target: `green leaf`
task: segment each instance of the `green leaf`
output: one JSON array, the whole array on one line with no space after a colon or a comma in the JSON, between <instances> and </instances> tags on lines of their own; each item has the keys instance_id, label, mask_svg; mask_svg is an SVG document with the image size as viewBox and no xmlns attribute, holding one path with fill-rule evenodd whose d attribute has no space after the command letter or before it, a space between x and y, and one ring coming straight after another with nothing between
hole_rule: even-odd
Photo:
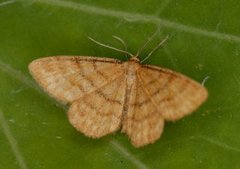
<instances>
[{"instance_id":1,"label":"green leaf","mask_svg":"<svg viewBox=\"0 0 240 169\"><path fill-rule=\"evenodd\" d=\"M140 1L130 0L114 1L100 0L95 2L91 0L36 0L32 1L24 0L0 0L0 130L0 169L39 169L66 168L70 169L83 168L114 168L138 168L142 169L151 168L186 169L199 168L214 169L240 169L240 137L239 133L240 125L240 70L239 66L240 60L240 2L236 0L205 0L197 1L182 0L178 1L168 0L158 0ZM141 54L141 60L168 34L170 39L144 63L152 64L169 68L182 73L204 84L209 92L209 98L205 104L191 115L175 123L167 122L162 137L156 143L137 149L131 145L126 135L119 132L96 140L88 138L76 131L69 123L66 116L67 107L56 102L42 91L32 79L28 71L28 64L34 59L46 56L61 55L84 55L125 59L123 54L99 46L88 40L87 36L119 48L123 47L111 35L115 35L124 39L130 52L135 53L159 27L160 31L157 36Z\"/></svg>"}]
</instances>

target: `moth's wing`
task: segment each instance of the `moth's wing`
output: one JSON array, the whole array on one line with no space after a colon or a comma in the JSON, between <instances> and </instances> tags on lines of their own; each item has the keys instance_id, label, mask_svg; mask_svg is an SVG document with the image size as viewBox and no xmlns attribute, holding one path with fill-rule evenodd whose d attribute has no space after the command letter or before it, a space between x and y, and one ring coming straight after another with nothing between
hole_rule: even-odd
<instances>
[{"instance_id":1,"label":"moth's wing","mask_svg":"<svg viewBox=\"0 0 240 169\"><path fill-rule=\"evenodd\" d=\"M164 120L176 120L192 112L193 111L206 100L208 94L207 93L206 89L196 82L190 79L185 76L175 72L157 67L146 65L148 66L143 66L138 70L136 74L137 76L134 84L129 94L129 103L127 109L127 113L124 115L122 127L122 131L128 134L131 140L133 145L137 147L143 146L147 144L152 143L160 137L163 130L164 124Z\"/></svg>"},{"instance_id":2,"label":"moth's wing","mask_svg":"<svg viewBox=\"0 0 240 169\"><path fill-rule=\"evenodd\" d=\"M87 136L94 138L98 138L115 131L121 126L123 106L125 94L126 82L126 78L124 73L123 75L98 89L80 99L73 102L68 112L68 117L71 124L79 131L83 133Z\"/></svg>"},{"instance_id":3,"label":"moth's wing","mask_svg":"<svg viewBox=\"0 0 240 169\"><path fill-rule=\"evenodd\" d=\"M135 147L140 147L154 142L158 139L159 139L162 133L164 125L164 120L163 118L156 108L152 102L146 102L144 101L150 99L151 95L150 97L145 91L144 87L140 81L140 79L136 78L135 82L130 91L128 94L129 99L128 101L129 105L125 105L125 112L127 112L123 114L122 131L128 135L132 143Z\"/></svg>"},{"instance_id":4,"label":"moth's wing","mask_svg":"<svg viewBox=\"0 0 240 169\"><path fill-rule=\"evenodd\" d=\"M207 90L203 86L187 77L179 73L166 69L160 68L155 66L147 65L143 65L138 71L138 77L144 87L144 91L151 97L142 102L149 102L153 103L159 114L166 120L174 121L179 119L184 116L189 114L198 108L206 99L208 95Z\"/></svg>"},{"instance_id":5,"label":"moth's wing","mask_svg":"<svg viewBox=\"0 0 240 169\"><path fill-rule=\"evenodd\" d=\"M55 98L65 103L74 101L82 97L87 94L92 92L105 85L110 81L114 79L123 74L123 66L119 60L107 58L90 57L76 56L57 56L55 57L49 57L37 59L30 63L29 68L30 72L35 79L45 91Z\"/></svg>"}]
</instances>

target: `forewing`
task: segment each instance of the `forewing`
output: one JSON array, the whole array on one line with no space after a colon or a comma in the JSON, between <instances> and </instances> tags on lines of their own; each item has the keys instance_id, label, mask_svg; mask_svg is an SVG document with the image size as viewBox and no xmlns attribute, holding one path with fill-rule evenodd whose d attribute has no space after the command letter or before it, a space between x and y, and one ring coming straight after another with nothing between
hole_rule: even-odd
<instances>
[{"instance_id":1,"label":"forewing","mask_svg":"<svg viewBox=\"0 0 240 169\"><path fill-rule=\"evenodd\" d=\"M203 86L198 83L179 73L174 72L170 70L161 68L155 66L151 66L147 65L148 66L143 66L139 69L137 73L140 80L143 85L145 90L151 98L143 102L152 102L159 112L164 119L174 121L179 119L184 116L189 114L198 108L206 99L208 95L207 90Z\"/></svg>"},{"instance_id":2,"label":"forewing","mask_svg":"<svg viewBox=\"0 0 240 169\"><path fill-rule=\"evenodd\" d=\"M123 74L123 67L120 61L114 59L106 58L88 57L76 56L78 57L70 56L57 56L55 57L51 57L41 58L33 61L29 66L30 72L43 89L52 96L59 100L63 102L72 102L82 97L87 94L92 92L105 85L110 81Z\"/></svg>"},{"instance_id":3,"label":"forewing","mask_svg":"<svg viewBox=\"0 0 240 169\"><path fill-rule=\"evenodd\" d=\"M144 87L140 82L138 78L137 78L134 84L131 89L130 93L126 93L129 95L129 104L128 102L126 113L124 114L122 126L122 132L126 133L129 137L132 143L135 147L140 147L154 142L158 139L159 139L163 130L164 124L164 120L163 118L154 105L150 100L150 96L144 91Z\"/></svg>"},{"instance_id":4,"label":"forewing","mask_svg":"<svg viewBox=\"0 0 240 169\"><path fill-rule=\"evenodd\" d=\"M125 75L123 75L117 79L111 81L106 85L80 99L73 102L68 112L68 117L70 122L77 130L82 132L87 136L94 138L98 138L115 131L120 127L122 118L123 104L124 100L126 83L125 80Z\"/></svg>"}]
</instances>

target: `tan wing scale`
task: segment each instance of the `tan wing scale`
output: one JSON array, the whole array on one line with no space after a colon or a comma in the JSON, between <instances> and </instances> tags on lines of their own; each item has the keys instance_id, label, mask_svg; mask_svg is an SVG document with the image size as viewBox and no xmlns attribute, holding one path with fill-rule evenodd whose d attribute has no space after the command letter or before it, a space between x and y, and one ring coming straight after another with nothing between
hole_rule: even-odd
<instances>
[{"instance_id":1,"label":"tan wing scale","mask_svg":"<svg viewBox=\"0 0 240 169\"><path fill-rule=\"evenodd\" d=\"M52 96L59 100L63 102L71 102L80 98L87 94L92 92L105 85L110 81L121 75L124 71L121 62L115 59L106 58L90 57L85 57L79 56L75 57L71 56L59 56L53 57L41 58L33 61L29 66L30 71L33 76L43 89Z\"/></svg>"},{"instance_id":2,"label":"tan wing scale","mask_svg":"<svg viewBox=\"0 0 240 169\"><path fill-rule=\"evenodd\" d=\"M128 111L124 116L122 127L122 132L126 133L129 137L132 143L135 147L140 147L154 142L158 139L159 139L163 130L164 124L164 120L161 114L151 102L143 102L150 97L148 95L144 90L144 86L139 82L139 79L137 79L134 85L131 90L128 107Z\"/></svg>"},{"instance_id":3,"label":"tan wing scale","mask_svg":"<svg viewBox=\"0 0 240 169\"><path fill-rule=\"evenodd\" d=\"M79 131L90 137L94 138L98 138L115 131L120 128L122 118L123 102L124 102L125 90L126 86L125 77L124 75L110 82L106 85L80 99L73 102L68 112L68 117L71 124Z\"/></svg>"},{"instance_id":4,"label":"tan wing scale","mask_svg":"<svg viewBox=\"0 0 240 169\"><path fill-rule=\"evenodd\" d=\"M140 80L143 85L145 90L150 97L142 102L152 102L164 119L172 121L178 120L184 116L189 114L199 107L206 99L208 95L207 90L203 86L198 83L179 73L174 72L170 70L165 69L154 66L143 66L139 69L137 73Z\"/></svg>"}]
</instances>

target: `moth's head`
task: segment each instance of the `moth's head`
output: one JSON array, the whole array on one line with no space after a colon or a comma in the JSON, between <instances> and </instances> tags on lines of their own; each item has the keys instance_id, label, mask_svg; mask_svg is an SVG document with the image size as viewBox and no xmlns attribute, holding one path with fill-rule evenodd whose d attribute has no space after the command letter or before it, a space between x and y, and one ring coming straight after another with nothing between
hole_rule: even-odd
<instances>
[{"instance_id":1,"label":"moth's head","mask_svg":"<svg viewBox=\"0 0 240 169\"><path fill-rule=\"evenodd\" d=\"M133 55L130 59L129 61L140 62L140 60L138 56L139 55Z\"/></svg>"}]
</instances>

